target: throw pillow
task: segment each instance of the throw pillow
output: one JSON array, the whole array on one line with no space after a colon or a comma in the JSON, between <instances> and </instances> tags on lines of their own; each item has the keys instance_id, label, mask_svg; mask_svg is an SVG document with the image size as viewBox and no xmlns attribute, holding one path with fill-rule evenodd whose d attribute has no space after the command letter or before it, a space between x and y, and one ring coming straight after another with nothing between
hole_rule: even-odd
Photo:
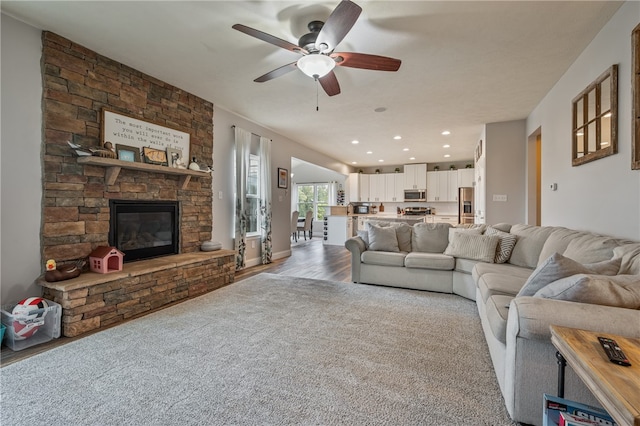
<instances>
[{"instance_id":1,"label":"throw pillow","mask_svg":"<svg viewBox=\"0 0 640 426\"><path fill-rule=\"evenodd\" d=\"M632 309L640 309L640 275L622 275L610 276L577 274L554 282L536 292L534 297L562 300Z\"/></svg>"},{"instance_id":2,"label":"throw pillow","mask_svg":"<svg viewBox=\"0 0 640 426\"><path fill-rule=\"evenodd\" d=\"M488 263L494 263L496 250L499 239L497 236L490 236L464 232L454 232L452 238L444 252L444 254L455 257L481 261Z\"/></svg>"},{"instance_id":3,"label":"throw pillow","mask_svg":"<svg viewBox=\"0 0 640 426\"><path fill-rule=\"evenodd\" d=\"M398 246L400 251L405 252L411 252L412 250L411 245L412 227L406 223L398 222L394 222L373 220L366 223L371 224L381 227L390 227L395 229L398 242Z\"/></svg>"},{"instance_id":4,"label":"throw pillow","mask_svg":"<svg viewBox=\"0 0 640 426\"><path fill-rule=\"evenodd\" d=\"M411 246L413 252L438 253L442 254L448 244L448 231L451 226L449 223L416 223L413 227Z\"/></svg>"},{"instance_id":5,"label":"throw pillow","mask_svg":"<svg viewBox=\"0 0 640 426\"><path fill-rule=\"evenodd\" d=\"M515 235L505 232L499 230L489 226L485 232L485 235L495 235L499 237L498 247L497 247L495 259L495 263L504 263L508 261L510 257L517 240L517 238Z\"/></svg>"},{"instance_id":6,"label":"throw pillow","mask_svg":"<svg viewBox=\"0 0 640 426\"><path fill-rule=\"evenodd\" d=\"M369 244L368 231L366 230L358 230L357 232L357 236L361 238L363 240L366 249L369 249Z\"/></svg>"},{"instance_id":7,"label":"throw pillow","mask_svg":"<svg viewBox=\"0 0 640 426\"><path fill-rule=\"evenodd\" d=\"M529 277L519 292L516 297L523 296L533 296L538 291L549 284L566 277L578 274L594 274L594 273L615 275L619 268L619 259L613 259L609 261L596 263L597 264L584 265L558 253L554 253L545 261L538 266Z\"/></svg>"},{"instance_id":8,"label":"throw pillow","mask_svg":"<svg viewBox=\"0 0 640 426\"><path fill-rule=\"evenodd\" d=\"M395 228L390 227L382 227L369 223L368 226L369 250L375 251L396 252L400 252Z\"/></svg>"},{"instance_id":9,"label":"throw pillow","mask_svg":"<svg viewBox=\"0 0 640 426\"><path fill-rule=\"evenodd\" d=\"M479 235L482 234L482 228L467 228L455 227L451 227L450 229L449 227L448 237L449 241L451 241L454 233L461 232Z\"/></svg>"}]
</instances>

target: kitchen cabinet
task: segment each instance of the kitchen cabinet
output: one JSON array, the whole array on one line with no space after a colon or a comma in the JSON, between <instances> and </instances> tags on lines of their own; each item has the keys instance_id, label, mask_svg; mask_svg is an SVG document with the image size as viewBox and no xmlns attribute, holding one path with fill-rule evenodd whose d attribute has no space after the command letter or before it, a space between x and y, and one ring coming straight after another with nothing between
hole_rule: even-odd
<instances>
[{"instance_id":1,"label":"kitchen cabinet","mask_svg":"<svg viewBox=\"0 0 640 426\"><path fill-rule=\"evenodd\" d=\"M403 173L391 173L389 174L385 174L385 202L404 202L404 186L405 182Z\"/></svg>"},{"instance_id":2,"label":"kitchen cabinet","mask_svg":"<svg viewBox=\"0 0 640 426\"><path fill-rule=\"evenodd\" d=\"M433 223L448 223L452 225L457 225L458 223L458 216L456 215L432 215L433 221Z\"/></svg>"},{"instance_id":3,"label":"kitchen cabinet","mask_svg":"<svg viewBox=\"0 0 640 426\"><path fill-rule=\"evenodd\" d=\"M458 187L473 187L475 179L475 170L472 168L467 168L463 169L457 170L458 174Z\"/></svg>"},{"instance_id":4,"label":"kitchen cabinet","mask_svg":"<svg viewBox=\"0 0 640 426\"><path fill-rule=\"evenodd\" d=\"M327 216L324 222L323 243L329 245L344 245L345 241L352 235L352 217L348 216L335 216Z\"/></svg>"},{"instance_id":5,"label":"kitchen cabinet","mask_svg":"<svg viewBox=\"0 0 640 426\"><path fill-rule=\"evenodd\" d=\"M458 198L458 190L459 186L458 175L459 170L450 170L448 171L433 171L427 173L427 201L432 202L457 202Z\"/></svg>"},{"instance_id":6,"label":"kitchen cabinet","mask_svg":"<svg viewBox=\"0 0 640 426\"><path fill-rule=\"evenodd\" d=\"M385 192L386 188L385 180L386 176L385 174L370 174L369 177L369 191L368 202L382 202L387 201Z\"/></svg>"},{"instance_id":7,"label":"kitchen cabinet","mask_svg":"<svg viewBox=\"0 0 640 426\"><path fill-rule=\"evenodd\" d=\"M360 173L349 173L349 202L369 202L369 175L364 174Z\"/></svg>"},{"instance_id":8,"label":"kitchen cabinet","mask_svg":"<svg viewBox=\"0 0 640 426\"><path fill-rule=\"evenodd\" d=\"M404 189L423 189L427 188L427 166L426 162L421 164L410 164L404 165L404 183L405 181Z\"/></svg>"}]
</instances>

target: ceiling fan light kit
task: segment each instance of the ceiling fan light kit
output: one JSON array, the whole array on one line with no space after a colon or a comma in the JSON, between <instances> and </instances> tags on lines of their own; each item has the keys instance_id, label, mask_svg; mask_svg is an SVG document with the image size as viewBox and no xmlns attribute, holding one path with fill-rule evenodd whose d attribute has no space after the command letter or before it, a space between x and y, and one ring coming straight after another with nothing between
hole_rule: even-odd
<instances>
[{"instance_id":1,"label":"ceiling fan light kit","mask_svg":"<svg viewBox=\"0 0 640 426\"><path fill-rule=\"evenodd\" d=\"M308 76L316 79L324 76L335 68L336 62L331 57L320 54L311 54L301 57L297 62L297 67Z\"/></svg>"},{"instance_id":2,"label":"ceiling fan light kit","mask_svg":"<svg viewBox=\"0 0 640 426\"><path fill-rule=\"evenodd\" d=\"M311 21L308 26L310 33L303 35L299 40L297 45L250 27L240 24L234 24L232 28L251 36L297 54L303 55L298 61L282 66L255 79L254 82L265 82L290 72L297 68L320 83L327 95L332 96L340 94L340 87L333 70L336 65L346 67L383 71L398 71L401 61L397 59L381 56L350 52L333 53L333 51L351 29L360 15L362 8L349 0L342 0L330 15L326 22L318 21Z\"/></svg>"}]
</instances>

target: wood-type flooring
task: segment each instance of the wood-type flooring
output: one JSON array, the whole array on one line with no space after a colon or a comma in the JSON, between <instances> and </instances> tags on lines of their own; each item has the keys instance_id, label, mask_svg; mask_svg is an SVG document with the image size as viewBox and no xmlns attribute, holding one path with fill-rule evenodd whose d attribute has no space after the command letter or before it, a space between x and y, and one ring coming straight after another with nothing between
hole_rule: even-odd
<instances>
[{"instance_id":1,"label":"wood-type flooring","mask_svg":"<svg viewBox=\"0 0 640 426\"><path fill-rule=\"evenodd\" d=\"M292 255L288 257L274 260L271 264L254 266L235 272L235 282L264 272L275 274L335 281L350 282L351 278L350 265L350 254L344 246L324 245L321 238L316 237L305 241L292 242L291 249ZM80 338L87 335L71 338L63 336L57 339L19 351L14 352L3 344L0 351L0 366L4 366Z\"/></svg>"}]
</instances>

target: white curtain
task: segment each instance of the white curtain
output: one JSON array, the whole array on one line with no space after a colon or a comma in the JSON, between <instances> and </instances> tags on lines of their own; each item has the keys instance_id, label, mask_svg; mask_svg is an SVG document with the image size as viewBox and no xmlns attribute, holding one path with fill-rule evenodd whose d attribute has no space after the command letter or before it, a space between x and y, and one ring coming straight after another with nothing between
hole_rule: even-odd
<instances>
[{"instance_id":1,"label":"white curtain","mask_svg":"<svg viewBox=\"0 0 640 426\"><path fill-rule=\"evenodd\" d=\"M246 238L248 213L246 210L246 185L248 174L249 160L251 140L251 133L236 126L235 129L235 151L236 197L235 232L236 268L238 270L245 267L246 257Z\"/></svg>"},{"instance_id":2,"label":"white curtain","mask_svg":"<svg viewBox=\"0 0 640 426\"><path fill-rule=\"evenodd\" d=\"M328 202L330 206L338 205L337 200L337 194L338 186L337 182L333 181L335 182L329 182L328 189Z\"/></svg>"},{"instance_id":3,"label":"white curtain","mask_svg":"<svg viewBox=\"0 0 640 426\"><path fill-rule=\"evenodd\" d=\"M271 166L271 158L270 154L271 146L271 140L264 137L260 137L260 182L259 186L260 192L261 226L261 242L262 246L261 255L263 264L267 264L272 262L272 235L271 231L272 219Z\"/></svg>"}]
</instances>

